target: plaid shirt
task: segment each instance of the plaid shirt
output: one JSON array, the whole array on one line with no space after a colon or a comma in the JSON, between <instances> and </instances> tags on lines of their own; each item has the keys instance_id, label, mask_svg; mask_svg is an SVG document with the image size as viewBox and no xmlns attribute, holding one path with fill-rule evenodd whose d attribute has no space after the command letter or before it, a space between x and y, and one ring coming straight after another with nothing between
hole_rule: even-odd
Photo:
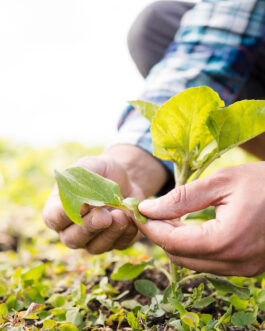
<instances>
[{"instance_id":1,"label":"plaid shirt","mask_svg":"<svg viewBox=\"0 0 265 331\"><path fill-rule=\"evenodd\" d=\"M161 104L165 103L168 99L187 88L204 85L209 86L219 93L222 99L228 104L235 101L249 74L257 50L265 38L265 0L203 0L185 14L173 41L161 61L152 68L146 80L144 90L139 99ZM152 153L152 141L150 133L150 124L140 113L129 106L123 114L120 120L118 134L112 144L132 144ZM172 173L173 167L171 162L160 160Z\"/></svg>"}]
</instances>

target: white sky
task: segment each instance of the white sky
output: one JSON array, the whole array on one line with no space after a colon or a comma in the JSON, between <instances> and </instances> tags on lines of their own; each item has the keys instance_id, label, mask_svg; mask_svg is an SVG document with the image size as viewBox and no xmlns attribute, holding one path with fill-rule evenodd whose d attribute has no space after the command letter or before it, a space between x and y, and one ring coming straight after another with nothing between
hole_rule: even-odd
<instances>
[{"instance_id":1,"label":"white sky","mask_svg":"<svg viewBox=\"0 0 265 331\"><path fill-rule=\"evenodd\" d=\"M126 43L127 32L136 15L152 0L105 0L99 1L81 0L0 0L0 107L1 111L0 126L0 138L10 138L16 141L28 143L35 146L51 145L68 141L77 141L90 145L94 145L108 142L114 134L117 120L127 101L137 97L141 89L142 81L128 54Z\"/></svg>"}]
</instances>

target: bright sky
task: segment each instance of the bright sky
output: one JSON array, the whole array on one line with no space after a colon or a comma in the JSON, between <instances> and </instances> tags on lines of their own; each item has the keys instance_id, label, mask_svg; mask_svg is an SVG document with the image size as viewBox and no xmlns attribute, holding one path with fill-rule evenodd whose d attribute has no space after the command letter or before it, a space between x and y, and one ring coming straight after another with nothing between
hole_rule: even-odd
<instances>
[{"instance_id":1,"label":"bright sky","mask_svg":"<svg viewBox=\"0 0 265 331\"><path fill-rule=\"evenodd\" d=\"M77 141L90 145L108 143L115 131L116 123L128 100L136 98L141 89L142 81L129 56L126 44L127 32L136 15L152 0L135 0L131 1L117 0L105 0L99 1L81 0L0 0L0 107L1 111L0 130L0 138L10 138L16 141L28 143L35 146L43 146L56 144L60 142Z\"/></svg>"}]
</instances>

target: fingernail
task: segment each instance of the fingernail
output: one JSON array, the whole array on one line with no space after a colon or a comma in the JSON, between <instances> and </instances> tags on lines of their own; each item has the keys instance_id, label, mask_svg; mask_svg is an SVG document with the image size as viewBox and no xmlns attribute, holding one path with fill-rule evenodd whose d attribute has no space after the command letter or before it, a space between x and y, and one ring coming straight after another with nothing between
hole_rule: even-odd
<instances>
[{"instance_id":1,"label":"fingernail","mask_svg":"<svg viewBox=\"0 0 265 331\"><path fill-rule=\"evenodd\" d=\"M141 202L138 207L140 211L149 211L153 209L154 209L154 200L145 200Z\"/></svg>"}]
</instances>

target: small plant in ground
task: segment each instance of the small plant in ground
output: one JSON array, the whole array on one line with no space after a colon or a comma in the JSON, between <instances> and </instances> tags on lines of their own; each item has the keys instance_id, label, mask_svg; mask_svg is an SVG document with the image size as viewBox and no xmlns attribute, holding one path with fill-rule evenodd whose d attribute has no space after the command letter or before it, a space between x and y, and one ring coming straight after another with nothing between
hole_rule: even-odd
<instances>
[{"instance_id":1,"label":"small plant in ground","mask_svg":"<svg viewBox=\"0 0 265 331\"><path fill-rule=\"evenodd\" d=\"M168 160L174 163L176 185L182 185L201 176L205 169L215 160L232 148L241 144L265 131L265 101L251 100L240 101L226 107L216 92L207 87L189 88L172 98L161 106L142 101L134 101L130 103L143 114L151 122L151 132L153 141L154 155L162 159ZM248 289L235 285L224 278L212 276L207 274L194 274L181 278L184 270L178 270L176 266L171 263L171 284L162 296L150 281L144 280L135 282L136 290L145 296L153 298L150 306L137 308L134 314L128 315L128 322L134 330L141 329L141 325L145 325L145 316L148 314L158 318L166 314L172 314L172 319L168 323L180 330L200 329L207 330L219 330L222 324L231 320L232 324L242 328L255 323L258 315L259 306L249 299L250 293ZM80 168L69 168L62 173L56 172L56 177L63 206L68 216L77 224L82 224L80 213L81 206L85 203L95 206L102 206L106 205L132 211L139 222L143 223L147 220L139 212L137 207L139 202L133 198L124 199L121 195L118 185L97 175ZM222 293L234 293L227 301L232 303L224 314L217 320L212 320L211 315L195 313L186 309L202 309L217 301L211 296L202 297L204 284L195 289L191 296L185 297L181 290L181 286L184 282L197 278L203 278L211 283L214 288ZM206 210L201 213L192 215L198 219L210 219L212 210ZM112 276L118 278L117 273L125 273L126 268L135 269L128 265L122 266L125 270L119 270ZM146 265L137 267L140 275ZM240 310L231 317L233 307ZM137 271L133 277L137 277ZM223 295L222 300L226 300Z\"/></svg>"}]
</instances>

